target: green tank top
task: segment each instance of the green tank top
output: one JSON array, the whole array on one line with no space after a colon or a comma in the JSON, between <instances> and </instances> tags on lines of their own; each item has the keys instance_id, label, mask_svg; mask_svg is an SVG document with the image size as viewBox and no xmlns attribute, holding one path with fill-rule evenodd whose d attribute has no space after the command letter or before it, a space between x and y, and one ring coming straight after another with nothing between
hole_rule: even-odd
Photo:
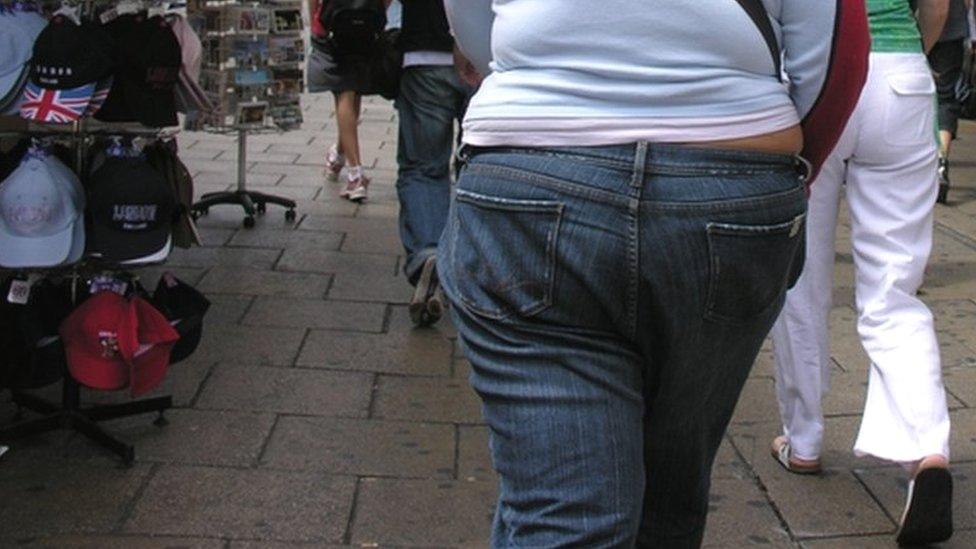
<instances>
[{"instance_id":1,"label":"green tank top","mask_svg":"<svg viewBox=\"0 0 976 549\"><path fill-rule=\"evenodd\" d=\"M918 53L922 52L921 38L915 17L909 5L909 0L866 0L872 40L872 52L891 52Z\"/></svg>"}]
</instances>

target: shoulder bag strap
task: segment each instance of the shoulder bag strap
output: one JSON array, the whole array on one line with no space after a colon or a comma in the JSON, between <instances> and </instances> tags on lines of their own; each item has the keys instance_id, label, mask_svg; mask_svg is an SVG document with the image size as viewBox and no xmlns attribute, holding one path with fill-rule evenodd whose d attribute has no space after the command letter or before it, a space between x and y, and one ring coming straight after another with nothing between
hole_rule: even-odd
<instances>
[{"instance_id":1,"label":"shoulder bag strap","mask_svg":"<svg viewBox=\"0 0 976 549\"><path fill-rule=\"evenodd\" d=\"M759 30L767 44L773 59L777 78L781 78L782 70L780 49L776 37L775 32L770 22L768 14L761 0L736 0L739 4L747 13Z\"/></svg>"}]
</instances>

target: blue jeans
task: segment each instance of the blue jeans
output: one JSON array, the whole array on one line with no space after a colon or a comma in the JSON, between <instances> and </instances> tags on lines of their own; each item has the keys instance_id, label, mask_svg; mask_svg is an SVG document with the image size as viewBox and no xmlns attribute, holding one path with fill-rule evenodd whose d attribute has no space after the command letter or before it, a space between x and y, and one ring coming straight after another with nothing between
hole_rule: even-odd
<instances>
[{"instance_id":1,"label":"blue jeans","mask_svg":"<svg viewBox=\"0 0 976 549\"><path fill-rule=\"evenodd\" d=\"M466 158L439 251L438 267L472 371L471 382L483 401L493 463L500 478L500 493L492 534L492 547L698 547L701 542L706 518L711 466L747 375L802 265L806 198L796 159L788 156L641 144L624 146L557 149L476 149L463 151Z\"/></svg>"},{"instance_id":2,"label":"blue jeans","mask_svg":"<svg viewBox=\"0 0 976 549\"><path fill-rule=\"evenodd\" d=\"M454 125L463 118L472 90L461 82L453 66L417 66L405 68L401 80L401 92L395 103L399 114L398 167L397 191L400 203L400 236L407 255L404 270L409 282L415 283L425 261L436 253L439 238L443 231L449 207L451 182L450 166L454 145Z\"/></svg>"}]
</instances>

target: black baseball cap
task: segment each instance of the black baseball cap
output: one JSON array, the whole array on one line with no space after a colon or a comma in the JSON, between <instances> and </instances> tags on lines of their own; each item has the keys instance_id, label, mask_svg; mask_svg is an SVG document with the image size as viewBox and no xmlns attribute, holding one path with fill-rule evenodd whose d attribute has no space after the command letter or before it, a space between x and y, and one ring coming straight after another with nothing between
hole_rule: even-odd
<instances>
[{"instance_id":1,"label":"black baseball cap","mask_svg":"<svg viewBox=\"0 0 976 549\"><path fill-rule=\"evenodd\" d=\"M109 157L90 175L88 208L91 224L89 235L89 252L107 261L114 262L129 262L156 255L170 245L171 227L177 209L171 188L161 174L141 158L121 158Z\"/></svg>"},{"instance_id":2,"label":"black baseball cap","mask_svg":"<svg viewBox=\"0 0 976 549\"><path fill-rule=\"evenodd\" d=\"M96 83L112 73L115 67L115 57L111 40L105 33L101 26L90 22L84 22L79 25L63 14L58 14L53 17L35 41L30 66L30 79L36 85L45 89L61 90L77 88Z\"/></svg>"},{"instance_id":3,"label":"black baseball cap","mask_svg":"<svg viewBox=\"0 0 976 549\"><path fill-rule=\"evenodd\" d=\"M147 17L145 13L121 15L104 26L115 42L120 52L119 67L110 94L96 117L101 120L114 122L137 121L149 127L165 127L177 125L176 108L176 88L182 63L182 54L179 43L169 23L161 16Z\"/></svg>"},{"instance_id":4,"label":"black baseball cap","mask_svg":"<svg viewBox=\"0 0 976 549\"><path fill-rule=\"evenodd\" d=\"M6 298L13 278L0 285L3 296L0 300L0 377L0 386L16 389L37 389L60 381L67 370L65 349L59 335L59 326L73 309L70 281L59 283L48 279L37 282L32 287L28 303L23 305L9 303Z\"/></svg>"},{"instance_id":5,"label":"black baseball cap","mask_svg":"<svg viewBox=\"0 0 976 549\"><path fill-rule=\"evenodd\" d=\"M161 276L151 300L152 304L169 320L180 336L171 353L171 364L184 360L194 352L200 342L202 334L203 319L210 306L210 301L196 289L167 272Z\"/></svg>"}]
</instances>

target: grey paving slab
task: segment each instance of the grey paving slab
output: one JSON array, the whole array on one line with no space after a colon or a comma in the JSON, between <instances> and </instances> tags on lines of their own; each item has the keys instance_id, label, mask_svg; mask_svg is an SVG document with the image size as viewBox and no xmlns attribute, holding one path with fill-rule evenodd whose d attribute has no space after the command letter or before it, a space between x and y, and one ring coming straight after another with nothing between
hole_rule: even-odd
<instances>
[{"instance_id":1,"label":"grey paving slab","mask_svg":"<svg viewBox=\"0 0 976 549\"><path fill-rule=\"evenodd\" d=\"M333 299L356 300L398 304L402 305L410 302L413 292L405 277L399 274L386 274L377 272L359 274L353 273L342 273L336 275L330 288L328 296Z\"/></svg>"},{"instance_id":2,"label":"grey paving slab","mask_svg":"<svg viewBox=\"0 0 976 549\"><path fill-rule=\"evenodd\" d=\"M247 366L220 364L214 371L198 400L197 407L201 409L242 410L273 412L289 414L362 418L367 416L372 388L372 375L357 373Z\"/></svg>"},{"instance_id":3,"label":"grey paving slab","mask_svg":"<svg viewBox=\"0 0 976 549\"><path fill-rule=\"evenodd\" d=\"M237 180L236 164L233 170L216 172L202 171L196 174L193 178L195 187L208 185L215 186L221 185L228 186L236 186ZM276 186L285 175L279 173L269 174L248 172L246 178L246 183L250 186L263 186L267 187Z\"/></svg>"},{"instance_id":4,"label":"grey paving slab","mask_svg":"<svg viewBox=\"0 0 976 549\"><path fill-rule=\"evenodd\" d=\"M376 396L373 408L373 417L386 419L474 424L482 423L481 402L466 381L453 379L398 377L382 375L378 378Z\"/></svg>"},{"instance_id":5,"label":"grey paving slab","mask_svg":"<svg viewBox=\"0 0 976 549\"><path fill-rule=\"evenodd\" d=\"M237 231L229 241L230 246L251 248L300 249L308 253L334 251L338 250L344 237L343 233L338 232L334 233L302 231L301 232L289 229L270 230L270 229L257 231L245 230Z\"/></svg>"},{"instance_id":6,"label":"grey paving slab","mask_svg":"<svg viewBox=\"0 0 976 549\"><path fill-rule=\"evenodd\" d=\"M136 446L136 457L141 462L155 462L238 467L247 467L256 463L263 445L270 434L276 417L269 413L213 411L180 409L168 411L166 416L170 423L164 427L157 427L144 417L122 419L104 422L104 426L114 435ZM68 451L76 455L99 451L85 440L76 438Z\"/></svg>"},{"instance_id":7,"label":"grey paving slab","mask_svg":"<svg viewBox=\"0 0 976 549\"><path fill-rule=\"evenodd\" d=\"M709 514L703 547L726 548L756 546L783 548L794 547L789 534L781 524L773 508L753 479L720 479L712 481L709 502Z\"/></svg>"},{"instance_id":8,"label":"grey paving slab","mask_svg":"<svg viewBox=\"0 0 976 549\"><path fill-rule=\"evenodd\" d=\"M855 537L845 537L817 540L804 541L800 546L804 549L889 549L896 546L894 535L879 535L875 536ZM968 531L957 531L954 537L947 542L937 545L941 549L971 549L973 545L973 539L976 535L976 531L970 530Z\"/></svg>"},{"instance_id":9,"label":"grey paving slab","mask_svg":"<svg viewBox=\"0 0 976 549\"><path fill-rule=\"evenodd\" d=\"M242 319L249 308L257 298L255 296L212 294L207 297L211 304L205 317L205 326L216 324L238 324Z\"/></svg>"},{"instance_id":10,"label":"grey paving slab","mask_svg":"<svg viewBox=\"0 0 976 549\"><path fill-rule=\"evenodd\" d=\"M352 532L352 543L362 545L371 544L409 546L487 546L494 507L495 483L481 482L375 479L362 479L360 486Z\"/></svg>"},{"instance_id":11,"label":"grey paving slab","mask_svg":"<svg viewBox=\"0 0 976 549\"><path fill-rule=\"evenodd\" d=\"M458 426L458 480L474 480L493 481L497 478L492 466L488 442L488 428L484 426Z\"/></svg>"},{"instance_id":12,"label":"grey paving slab","mask_svg":"<svg viewBox=\"0 0 976 549\"><path fill-rule=\"evenodd\" d=\"M393 220L320 216L307 216L298 226L298 230L304 230L347 233L347 238L344 242L341 250L345 252L360 253L376 253L393 255L403 253L403 248L399 238L397 223Z\"/></svg>"},{"instance_id":13,"label":"grey paving slab","mask_svg":"<svg viewBox=\"0 0 976 549\"><path fill-rule=\"evenodd\" d=\"M237 294L309 298L324 298L331 284L331 276L307 273L290 273L249 270L227 267L215 267L210 269L197 286L202 292L217 294Z\"/></svg>"},{"instance_id":14,"label":"grey paving slab","mask_svg":"<svg viewBox=\"0 0 976 549\"><path fill-rule=\"evenodd\" d=\"M775 399L774 380L767 378L750 378L746 382L732 419L733 423L746 423L765 422L772 418L778 417L778 407Z\"/></svg>"},{"instance_id":15,"label":"grey paving slab","mask_svg":"<svg viewBox=\"0 0 976 549\"><path fill-rule=\"evenodd\" d=\"M268 297L258 297L242 322L247 325L298 328L325 328L341 330L362 331L379 333L382 329L387 306L380 303L368 303L315 299L303 299ZM307 353L303 350L302 356ZM303 364L312 364L307 361Z\"/></svg>"},{"instance_id":16,"label":"grey paving slab","mask_svg":"<svg viewBox=\"0 0 976 549\"><path fill-rule=\"evenodd\" d=\"M201 342L194 355L194 360L206 362L225 362L241 364L291 365L298 353L305 335L303 331L279 328L208 324L205 328L206 337Z\"/></svg>"},{"instance_id":17,"label":"grey paving slab","mask_svg":"<svg viewBox=\"0 0 976 549\"><path fill-rule=\"evenodd\" d=\"M202 227L198 226L198 232L200 233L202 245L206 247L220 247L226 245L237 229L234 228Z\"/></svg>"},{"instance_id":18,"label":"grey paving slab","mask_svg":"<svg viewBox=\"0 0 976 549\"><path fill-rule=\"evenodd\" d=\"M284 549L307 548L313 547L319 549L350 549L352 546L314 542L281 542L259 541L236 541L232 540L227 549Z\"/></svg>"},{"instance_id":19,"label":"grey paving slab","mask_svg":"<svg viewBox=\"0 0 976 549\"><path fill-rule=\"evenodd\" d=\"M330 331L312 330L307 338L297 361L298 365L320 368L366 371L418 376L450 376L452 343L434 333L392 331L388 333L376 335L339 333Z\"/></svg>"},{"instance_id":20,"label":"grey paving slab","mask_svg":"<svg viewBox=\"0 0 976 549\"><path fill-rule=\"evenodd\" d=\"M354 479L316 473L182 466L163 466L153 478L122 528L124 532L178 535L201 535L228 538L340 542L347 524L353 498Z\"/></svg>"},{"instance_id":21,"label":"grey paving slab","mask_svg":"<svg viewBox=\"0 0 976 549\"><path fill-rule=\"evenodd\" d=\"M304 219L310 217L351 217L355 216L361 206L354 202L339 198L330 198L326 200L301 200L297 201L297 211L302 218L299 224L304 223ZM318 193L316 196L318 197L330 191L315 186ZM302 187L300 188L307 189L312 187Z\"/></svg>"},{"instance_id":22,"label":"grey paving slab","mask_svg":"<svg viewBox=\"0 0 976 549\"><path fill-rule=\"evenodd\" d=\"M270 270L275 264L281 254L279 250L201 247L184 250L173 250L166 265L205 268L214 266Z\"/></svg>"},{"instance_id":23,"label":"grey paving slab","mask_svg":"<svg viewBox=\"0 0 976 549\"><path fill-rule=\"evenodd\" d=\"M379 275L395 276L398 256L394 255L368 254L360 254L345 252L332 252L324 251L316 253L310 253L306 250L298 249L289 249L284 252L277 266L277 270L287 272L306 272L336 274L337 273L368 277Z\"/></svg>"},{"instance_id":24,"label":"grey paving slab","mask_svg":"<svg viewBox=\"0 0 976 549\"><path fill-rule=\"evenodd\" d=\"M949 392L967 407L976 407L976 368L972 367L966 368L957 368L944 371L944 382Z\"/></svg>"},{"instance_id":25,"label":"grey paving slab","mask_svg":"<svg viewBox=\"0 0 976 549\"><path fill-rule=\"evenodd\" d=\"M165 266L159 266L157 267L149 267L138 271L139 280L147 290L152 291L158 283L160 277L165 273L171 273L182 281L196 287L207 272L207 268L189 267Z\"/></svg>"},{"instance_id":26,"label":"grey paving slab","mask_svg":"<svg viewBox=\"0 0 976 549\"><path fill-rule=\"evenodd\" d=\"M899 466L856 471L858 476L882 505L890 516L897 518L901 516L906 501L908 480L904 470ZM956 529L976 529L976 463L970 462L953 464L953 524Z\"/></svg>"},{"instance_id":27,"label":"grey paving slab","mask_svg":"<svg viewBox=\"0 0 976 549\"><path fill-rule=\"evenodd\" d=\"M276 427L261 461L262 465L274 468L306 470L321 470L334 473L362 476L407 477L450 479L454 478L455 444L455 427L448 425L330 418L282 417Z\"/></svg>"},{"instance_id":28,"label":"grey paving slab","mask_svg":"<svg viewBox=\"0 0 976 549\"><path fill-rule=\"evenodd\" d=\"M247 161L255 163L276 164L289 164L293 163L298 159L299 155L295 154L247 151ZM222 153L216 160L233 159L236 163L237 151L229 151Z\"/></svg>"},{"instance_id":29,"label":"grey paving slab","mask_svg":"<svg viewBox=\"0 0 976 549\"><path fill-rule=\"evenodd\" d=\"M775 502L780 513L795 536L802 538L888 533L895 525L876 503L871 495L848 469L827 469L823 475L802 477L788 473L768 455L768 447L771 436L754 437L734 436L735 444L760 478L770 498Z\"/></svg>"},{"instance_id":30,"label":"grey paving slab","mask_svg":"<svg viewBox=\"0 0 976 549\"><path fill-rule=\"evenodd\" d=\"M225 545L224 540L218 539L196 538L161 536L145 536L118 534L111 535L69 535L49 537L19 546L30 549L224 549Z\"/></svg>"},{"instance_id":31,"label":"grey paving slab","mask_svg":"<svg viewBox=\"0 0 976 549\"><path fill-rule=\"evenodd\" d=\"M124 518L127 509L140 490L151 470L149 465L138 463L127 469L121 469L116 465L49 458L40 460L34 452L19 452L15 447L0 463L0 544L44 535L109 532Z\"/></svg>"}]
</instances>

